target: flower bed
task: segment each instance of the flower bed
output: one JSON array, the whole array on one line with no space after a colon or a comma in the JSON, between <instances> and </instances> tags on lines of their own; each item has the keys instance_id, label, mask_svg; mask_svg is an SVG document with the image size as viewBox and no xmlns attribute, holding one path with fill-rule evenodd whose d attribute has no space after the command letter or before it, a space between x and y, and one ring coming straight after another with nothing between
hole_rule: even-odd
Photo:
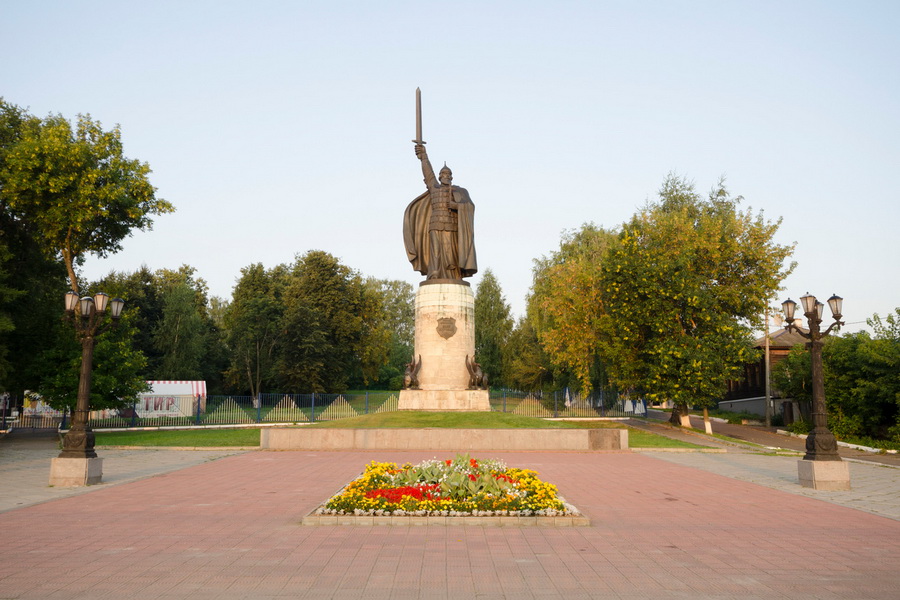
<instances>
[{"instance_id":1,"label":"flower bed","mask_svg":"<svg viewBox=\"0 0 900 600\"><path fill-rule=\"evenodd\" d=\"M417 465L373 462L368 465L363 474L314 512L318 515L398 516L482 516L486 517L559 516L578 514L558 496L556 486L540 480L537 472L527 469L509 468L501 461L492 459L480 461L465 454L446 460L427 460Z\"/></svg>"}]
</instances>

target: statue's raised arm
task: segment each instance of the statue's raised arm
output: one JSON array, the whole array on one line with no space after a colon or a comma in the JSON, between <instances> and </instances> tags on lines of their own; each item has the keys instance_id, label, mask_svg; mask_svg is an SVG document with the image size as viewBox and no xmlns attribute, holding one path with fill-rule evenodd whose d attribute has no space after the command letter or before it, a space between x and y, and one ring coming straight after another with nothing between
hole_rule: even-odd
<instances>
[{"instance_id":1,"label":"statue's raised arm","mask_svg":"<svg viewBox=\"0 0 900 600\"><path fill-rule=\"evenodd\" d=\"M438 181L436 177L426 151L425 147L421 144L417 144L415 147L416 156L420 159L424 180L428 190L438 186Z\"/></svg>"}]
</instances>

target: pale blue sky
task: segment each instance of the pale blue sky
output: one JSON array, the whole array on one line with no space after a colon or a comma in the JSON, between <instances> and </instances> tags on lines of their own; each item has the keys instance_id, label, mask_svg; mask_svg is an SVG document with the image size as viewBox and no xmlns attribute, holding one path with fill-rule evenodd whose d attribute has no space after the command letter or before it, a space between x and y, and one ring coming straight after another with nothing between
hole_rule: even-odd
<instances>
[{"instance_id":1,"label":"pale blue sky","mask_svg":"<svg viewBox=\"0 0 900 600\"><path fill-rule=\"evenodd\" d=\"M653 196L670 170L692 179L703 193L723 174L731 191L771 219L784 218L778 241L796 243L797 268L777 301L811 292L824 299L834 293L844 296L846 321L856 323L900 306L898 175L900 163L900 2L879 2L485 2L266 2L0 1L0 95L38 115L88 113L108 127L120 123L127 156L149 162L158 194L178 207L176 213L157 218L154 230L128 239L122 252L106 260L89 257L85 273L94 280L112 269L196 267L213 294L228 298L241 268L257 261L270 268L312 248L326 250L365 275L419 282L404 254L400 226L405 205L424 189L413 148L415 87L423 88L424 137L434 165L446 161L476 203L476 241L480 270L494 270L516 314L523 314L533 259L558 247L560 233L589 221L616 228Z\"/></svg>"}]
</instances>

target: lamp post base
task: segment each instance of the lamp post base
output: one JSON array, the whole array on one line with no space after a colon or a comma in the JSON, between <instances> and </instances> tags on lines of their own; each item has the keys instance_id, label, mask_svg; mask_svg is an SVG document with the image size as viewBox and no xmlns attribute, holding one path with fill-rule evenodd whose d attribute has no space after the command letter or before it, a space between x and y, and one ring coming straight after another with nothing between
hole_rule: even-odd
<instances>
[{"instance_id":1,"label":"lamp post base","mask_svg":"<svg viewBox=\"0 0 900 600\"><path fill-rule=\"evenodd\" d=\"M68 487L74 487L100 484L102 479L102 458L58 458L51 459L51 469L49 481L49 486Z\"/></svg>"},{"instance_id":2,"label":"lamp post base","mask_svg":"<svg viewBox=\"0 0 900 600\"><path fill-rule=\"evenodd\" d=\"M804 487L827 491L847 491L851 490L850 481L849 466L847 462L841 460L835 461L798 460L798 472L800 483Z\"/></svg>"}]
</instances>

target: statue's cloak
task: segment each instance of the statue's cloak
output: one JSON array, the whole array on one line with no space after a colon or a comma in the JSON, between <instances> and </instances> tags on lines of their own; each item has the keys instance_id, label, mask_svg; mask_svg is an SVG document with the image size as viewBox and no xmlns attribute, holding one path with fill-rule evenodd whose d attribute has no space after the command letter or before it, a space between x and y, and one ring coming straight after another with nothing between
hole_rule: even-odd
<instances>
[{"instance_id":1,"label":"statue's cloak","mask_svg":"<svg viewBox=\"0 0 900 600\"><path fill-rule=\"evenodd\" d=\"M431 215L431 191L426 191L411 202L405 210L403 224L403 236L408 258L414 269L427 277L430 258L430 248L428 227ZM457 264L462 277L469 277L477 273L477 262L474 241L474 206L466 189L456 186L452 186L454 201L460 204L458 211L458 249Z\"/></svg>"}]
</instances>

